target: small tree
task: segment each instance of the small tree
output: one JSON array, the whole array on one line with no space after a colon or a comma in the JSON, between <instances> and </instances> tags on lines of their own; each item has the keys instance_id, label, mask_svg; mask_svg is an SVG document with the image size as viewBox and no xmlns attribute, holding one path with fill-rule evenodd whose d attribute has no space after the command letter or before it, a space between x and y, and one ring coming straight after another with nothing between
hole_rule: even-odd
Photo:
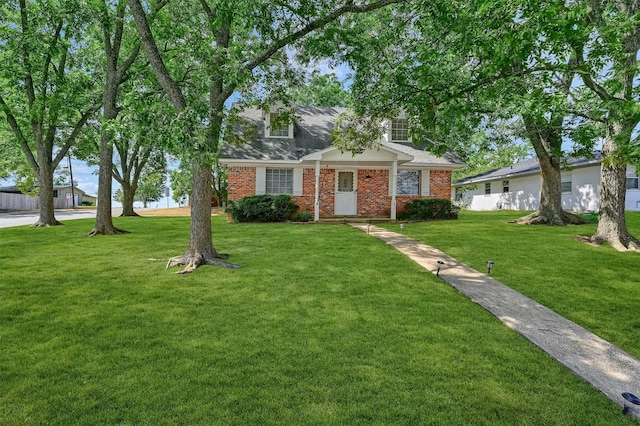
<instances>
[{"instance_id":1,"label":"small tree","mask_svg":"<svg viewBox=\"0 0 640 426\"><path fill-rule=\"evenodd\" d=\"M141 177L136 193L137 200L142 202L144 208L147 208L149 202L159 201L164 195L166 178L164 173L162 173L155 171L151 171L148 173L144 173Z\"/></svg>"}]
</instances>

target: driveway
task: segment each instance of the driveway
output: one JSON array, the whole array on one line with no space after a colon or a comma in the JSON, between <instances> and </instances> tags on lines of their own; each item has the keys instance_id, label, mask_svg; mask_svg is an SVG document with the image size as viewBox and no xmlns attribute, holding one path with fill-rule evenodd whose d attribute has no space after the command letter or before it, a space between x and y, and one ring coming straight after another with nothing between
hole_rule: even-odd
<instances>
[{"instance_id":1,"label":"driveway","mask_svg":"<svg viewBox=\"0 0 640 426\"><path fill-rule=\"evenodd\" d=\"M17 212L15 213L0 213L0 228L19 226L26 226L31 225L37 222L39 217L39 212ZM76 219L95 218L96 214L96 210L72 210L56 211L55 216L57 220L62 221ZM117 216L121 214L122 208L116 208L112 210L112 216Z\"/></svg>"}]
</instances>

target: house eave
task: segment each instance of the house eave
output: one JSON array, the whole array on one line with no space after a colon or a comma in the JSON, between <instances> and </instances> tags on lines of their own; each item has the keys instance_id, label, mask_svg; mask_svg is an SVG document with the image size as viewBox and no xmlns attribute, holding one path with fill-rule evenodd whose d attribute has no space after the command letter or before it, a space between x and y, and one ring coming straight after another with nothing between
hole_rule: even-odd
<instances>
[{"instance_id":1,"label":"house eave","mask_svg":"<svg viewBox=\"0 0 640 426\"><path fill-rule=\"evenodd\" d=\"M489 177L485 177L469 180L460 180L452 183L452 187L457 187L476 184L480 183L484 183L497 180L532 176L540 174L540 169L538 165L538 168L532 171L509 173ZM595 159L576 165L570 165L561 168L561 171L568 171L574 169L579 169L589 167L600 164L602 160Z\"/></svg>"}]
</instances>

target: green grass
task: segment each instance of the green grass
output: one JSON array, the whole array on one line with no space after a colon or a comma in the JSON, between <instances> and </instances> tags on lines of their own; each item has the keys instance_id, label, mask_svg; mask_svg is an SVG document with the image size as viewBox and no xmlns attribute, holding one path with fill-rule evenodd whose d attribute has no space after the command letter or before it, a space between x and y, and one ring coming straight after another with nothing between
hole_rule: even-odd
<instances>
[{"instance_id":1,"label":"green grass","mask_svg":"<svg viewBox=\"0 0 640 426\"><path fill-rule=\"evenodd\" d=\"M236 271L204 266L186 277L164 270L164 263L148 258L167 258L187 250L189 218L115 218L115 224L134 233L115 237L86 237L91 220L74 220L55 228L12 228L0 230L0 425L44 424L389 424L584 425L637 424L614 404L472 302L393 249L359 231L343 226L224 224L224 218L214 218L214 242L219 250L233 254L230 260L246 267ZM429 242L434 231L451 225L445 222L407 227ZM496 276L508 270L503 259L496 257ZM467 226L464 218L452 225Z\"/></svg>"},{"instance_id":2,"label":"green grass","mask_svg":"<svg viewBox=\"0 0 640 426\"><path fill-rule=\"evenodd\" d=\"M478 212L462 211L459 220L406 224L403 233L440 249L448 254L484 273L488 259L495 261L492 276L513 288L586 328L637 357L640 356L640 252L619 252L607 245L596 247L574 240L575 235L590 235L595 232L596 222L587 225L559 227L514 225L507 222L522 216L523 212ZM630 233L640 236L640 213L627 213L627 222ZM399 225L389 225L389 229L399 231Z\"/></svg>"}]
</instances>

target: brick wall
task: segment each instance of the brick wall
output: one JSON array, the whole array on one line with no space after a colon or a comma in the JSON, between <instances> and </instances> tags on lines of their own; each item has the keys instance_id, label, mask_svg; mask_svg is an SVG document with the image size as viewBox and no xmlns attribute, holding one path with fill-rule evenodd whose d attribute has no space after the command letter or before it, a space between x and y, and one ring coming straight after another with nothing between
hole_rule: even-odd
<instances>
[{"instance_id":1,"label":"brick wall","mask_svg":"<svg viewBox=\"0 0 640 426\"><path fill-rule=\"evenodd\" d=\"M256 167L246 167L230 166L228 170L228 200L235 201L241 201L244 197L256 195Z\"/></svg>"},{"instance_id":2,"label":"brick wall","mask_svg":"<svg viewBox=\"0 0 640 426\"><path fill-rule=\"evenodd\" d=\"M335 174L335 169L320 169L319 188L320 216L332 216L334 212ZM307 211L314 214L315 190L315 168L305 168L303 171L303 195L294 197L295 201L300 207L302 211Z\"/></svg>"},{"instance_id":3,"label":"brick wall","mask_svg":"<svg viewBox=\"0 0 640 426\"><path fill-rule=\"evenodd\" d=\"M357 214L364 216L390 216L391 198L389 194L389 170L365 169L358 171L358 192L357 197L358 209ZM228 200L239 201L246 196L253 196L256 192L256 167L245 167L231 166L228 173ZM333 216L335 211L335 169L322 168L320 172L320 216ZM303 195L294 197L295 202L300 206L301 211L314 212L315 188L315 168L304 168L303 173ZM451 171L430 170L430 198L438 198L451 199ZM397 212L402 211L404 205L413 199L423 197L415 196L400 195L396 197Z\"/></svg>"},{"instance_id":4,"label":"brick wall","mask_svg":"<svg viewBox=\"0 0 640 426\"><path fill-rule=\"evenodd\" d=\"M365 170L358 170L358 186L357 203L358 215L367 216L390 216L391 198L389 195L389 170L363 169Z\"/></svg>"},{"instance_id":5,"label":"brick wall","mask_svg":"<svg viewBox=\"0 0 640 426\"><path fill-rule=\"evenodd\" d=\"M452 172L443 170L430 170L430 198L451 199L451 178Z\"/></svg>"}]
</instances>

